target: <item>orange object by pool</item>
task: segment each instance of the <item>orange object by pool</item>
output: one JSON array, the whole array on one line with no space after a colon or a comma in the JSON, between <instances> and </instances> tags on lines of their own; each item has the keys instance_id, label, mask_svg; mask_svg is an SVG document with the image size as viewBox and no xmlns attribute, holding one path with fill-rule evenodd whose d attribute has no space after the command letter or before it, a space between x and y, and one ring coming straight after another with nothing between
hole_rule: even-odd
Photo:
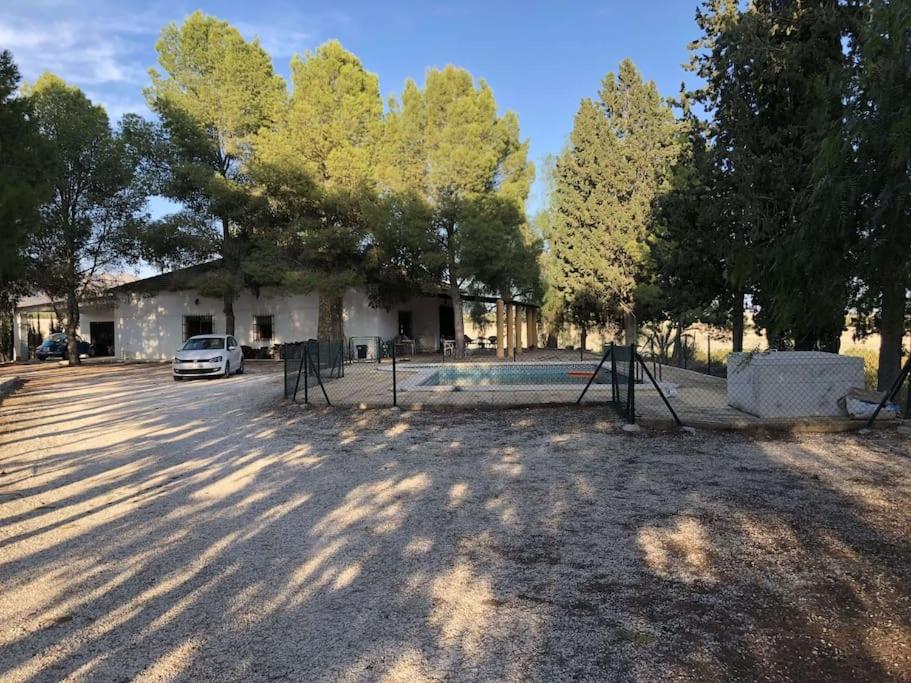
<instances>
[{"instance_id":1,"label":"orange object by pool","mask_svg":"<svg viewBox=\"0 0 911 683\"><path fill-rule=\"evenodd\" d=\"M595 371L568 371L568 376L585 377L592 377L595 375Z\"/></svg>"}]
</instances>

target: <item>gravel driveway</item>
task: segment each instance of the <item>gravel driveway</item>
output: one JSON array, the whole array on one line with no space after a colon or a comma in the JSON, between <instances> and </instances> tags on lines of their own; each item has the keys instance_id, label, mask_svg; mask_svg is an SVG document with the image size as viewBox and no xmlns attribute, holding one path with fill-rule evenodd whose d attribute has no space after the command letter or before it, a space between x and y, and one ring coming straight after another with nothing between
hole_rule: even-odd
<instances>
[{"instance_id":1,"label":"gravel driveway","mask_svg":"<svg viewBox=\"0 0 911 683\"><path fill-rule=\"evenodd\" d=\"M811 436L777 440L736 435L624 434L605 409L558 409L446 414L307 410L280 404L281 374L259 371L227 380L174 383L160 366L112 365L35 371L0 407L0 679L7 681L82 680L543 680L792 679L911 680L911 448L900 434Z\"/></svg>"}]
</instances>

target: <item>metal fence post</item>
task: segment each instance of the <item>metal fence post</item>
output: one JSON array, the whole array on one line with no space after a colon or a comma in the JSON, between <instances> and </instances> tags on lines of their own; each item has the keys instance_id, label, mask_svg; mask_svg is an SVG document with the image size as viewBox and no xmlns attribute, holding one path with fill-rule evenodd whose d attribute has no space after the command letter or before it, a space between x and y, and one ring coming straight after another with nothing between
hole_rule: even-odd
<instances>
[{"instance_id":1,"label":"metal fence post","mask_svg":"<svg viewBox=\"0 0 911 683\"><path fill-rule=\"evenodd\" d=\"M305 394L305 404L309 405L309 391L308 393L310 359L309 350L309 343L304 348L304 354L302 360L304 364L305 368L305 388L304 386Z\"/></svg>"},{"instance_id":2,"label":"metal fence post","mask_svg":"<svg viewBox=\"0 0 911 683\"><path fill-rule=\"evenodd\" d=\"M619 407L619 388L618 384L615 351L615 343L611 342L610 346L611 362L611 372L612 394L612 402Z\"/></svg>"},{"instance_id":3,"label":"metal fence post","mask_svg":"<svg viewBox=\"0 0 911 683\"><path fill-rule=\"evenodd\" d=\"M707 338L708 372L709 375L712 375L712 367L711 344L711 335L708 333Z\"/></svg>"},{"instance_id":4,"label":"metal fence post","mask_svg":"<svg viewBox=\"0 0 911 683\"><path fill-rule=\"evenodd\" d=\"M908 379L908 389L905 408L904 414L904 418L907 419L911 418L911 376Z\"/></svg>"},{"instance_id":5,"label":"metal fence post","mask_svg":"<svg viewBox=\"0 0 911 683\"><path fill-rule=\"evenodd\" d=\"M293 399L296 403L296 399L299 387L300 380L301 374L304 369L304 358L305 357L301 356L295 383L295 386L293 395Z\"/></svg>"},{"instance_id":6,"label":"metal fence post","mask_svg":"<svg viewBox=\"0 0 911 683\"><path fill-rule=\"evenodd\" d=\"M655 388L658 392L664 403L672 415L677 425L682 427L682 423L677 414L674 410L664 393L664 392L655 380L654 376L649 371L643 359L637 353L637 359Z\"/></svg>"},{"instance_id":7,"label":"metal fence post","mask_svg":"<svg viewBox=\"0 0 911 683\"><path fill-rule=\"evenodd\" d=\"M894 399L901 389L904 382L911 374L911 355L908 359L892 386L885 394L867 423L867 428L871 428L876 418L886 403Z\"/></svg>"},{"instance_id":8,"label":"metal fence post","mask_svg":"<svg viewBox=\"0 0 911 683\"><path fill-rule=\"evenodd\" d=\"M397 385L396 362L396 357L395 344L393 340L392 347L392 372L393 394L393 406L396 407L397 405Z\"/></svg>"},{"instance_id":9,"label":"metal fence post","mask_svg":"<svg viewBox=\"0 0 911 683\"><path fill-rule=\"evenodd\" d=\"M635 413L635 374L636 368L635 364L636 360L635 357L636 353L635 344L630 344L629 348L630 356L629 362L628 391L628 421L634 425L636 416Z\"/></svg>"}]
</instances>

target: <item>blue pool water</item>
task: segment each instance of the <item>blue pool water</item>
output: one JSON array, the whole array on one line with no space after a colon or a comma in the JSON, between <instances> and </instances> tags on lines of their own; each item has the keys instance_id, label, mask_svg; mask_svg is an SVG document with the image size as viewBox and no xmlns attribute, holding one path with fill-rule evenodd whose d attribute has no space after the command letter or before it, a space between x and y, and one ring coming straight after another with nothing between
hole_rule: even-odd
<instances>
[{"instance_id":1,"label":"blue pool water","mask_svg":"<svg viewBox=\"0 0 911 683\"><path fill-rule=\"evenodd\" d=\"M474 386L497 385L585 385L590 377L586 374L570 374L571 372L582 373L590 373L595 371L597 364L579 362L554 365L532 365L514 364L492 365L468 364L447 366L435 371L420 383L420 386ZM602 368L595 380L599 384L610 384L610 368Z\"/></svg>"}]
</instances>

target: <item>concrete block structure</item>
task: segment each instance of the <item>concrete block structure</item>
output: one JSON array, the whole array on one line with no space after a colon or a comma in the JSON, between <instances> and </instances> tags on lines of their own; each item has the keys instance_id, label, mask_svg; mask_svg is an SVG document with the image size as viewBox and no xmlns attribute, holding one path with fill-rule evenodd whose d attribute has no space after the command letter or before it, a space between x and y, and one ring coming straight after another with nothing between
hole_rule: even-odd
<instances>
[{"instance_id":1,"label":"concrete block structure","mask_svg":"<svg viewBox=\"0 0 911 683\"><path fill-rule=\"evenodd\" d=\"M839 401L851 390L864 388L864 364L861 358L821 352L772 352L762 353L732 353L728 359L727 399L730 406L760 418L834 417L846 414Z\"/></svg>"}]
</instances>

